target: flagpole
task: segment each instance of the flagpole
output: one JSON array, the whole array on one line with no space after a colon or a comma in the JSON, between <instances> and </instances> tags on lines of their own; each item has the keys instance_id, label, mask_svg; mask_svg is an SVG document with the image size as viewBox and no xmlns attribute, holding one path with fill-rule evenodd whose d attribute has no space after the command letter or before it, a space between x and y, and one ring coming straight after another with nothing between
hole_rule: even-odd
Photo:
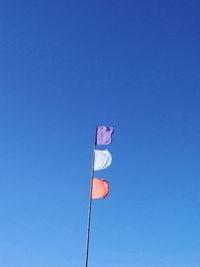
<instances>
[{"instance_id":1,"label":"flagpole","mask_svg":"<svg viewBox=\"0 0 200 267\"><path fill-rule=\"evenodd\" d=\"M94 164L95 156L96 142L97 126L96 128L94 142L93 148L93 152L92 167L91 174L90 191L89 199L88 212L88 219L87 232L86 249L85 263L85 267L88 267L88 263L89 249L90 233L91 214L92 204L92 190L93 186L94 170Z\"/></svg>"}]
</instances>

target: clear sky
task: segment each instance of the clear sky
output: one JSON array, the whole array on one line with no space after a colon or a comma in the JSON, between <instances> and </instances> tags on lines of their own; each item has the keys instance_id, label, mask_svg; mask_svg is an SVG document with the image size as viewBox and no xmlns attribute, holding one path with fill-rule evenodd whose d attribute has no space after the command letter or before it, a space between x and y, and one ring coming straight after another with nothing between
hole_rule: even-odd
<instances>
[{"instance_id":1,"label":"clear sky","mask_svg":"<svg viewBox=\"0 0 200 267\"><path fill-rule=\"evenodd\" d=\"M113 142L109 149L113 157L113 163L109 169L96 173L97 177L109 180L111 192L106 200L96 200L93 204L89 267L200 267L200 83L200 4L198 0L170 0L166 1L154 0L81 0L37 0L21 1L8 0L0 2L0 267L84 267L88 200L94 131L96 125L114 125L116 129Z\"/></svg>"}]
</instances>

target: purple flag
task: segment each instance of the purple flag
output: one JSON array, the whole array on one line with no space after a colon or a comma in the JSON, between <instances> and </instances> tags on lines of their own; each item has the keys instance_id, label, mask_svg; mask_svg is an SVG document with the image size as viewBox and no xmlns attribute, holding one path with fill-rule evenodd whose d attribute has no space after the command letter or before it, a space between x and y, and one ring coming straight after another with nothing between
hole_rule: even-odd
<instances>
[{"instance_id":1,"label":"purple flag","mask_svg":"<svg viewBox=\"0 0 200 267\"><path fill-rule=\"evenodd\" d=\"M96 140L96 144L99 145L106 145L111 143L112 141L112 135L114 131L114 128L112 127L103 126L99 126L97 127Z\"/></svg>"}]
</instances>

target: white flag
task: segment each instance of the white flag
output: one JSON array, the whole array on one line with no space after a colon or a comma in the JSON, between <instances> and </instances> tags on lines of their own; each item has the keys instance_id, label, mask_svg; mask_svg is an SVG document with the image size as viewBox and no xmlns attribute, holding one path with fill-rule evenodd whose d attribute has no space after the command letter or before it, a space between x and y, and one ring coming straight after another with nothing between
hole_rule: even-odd
<instances>
[{"instance_id":1,"label":"white flag","mask_svg":"<svg viewBox=\"0 0 200 267\"><path fill-rule=\"evenodd\" d=\"M106 168L110 166L112 161L112 157L109 151L107 150L95 150L94 168L94 171L101 170Z\"/></svg>"}]
</instances>

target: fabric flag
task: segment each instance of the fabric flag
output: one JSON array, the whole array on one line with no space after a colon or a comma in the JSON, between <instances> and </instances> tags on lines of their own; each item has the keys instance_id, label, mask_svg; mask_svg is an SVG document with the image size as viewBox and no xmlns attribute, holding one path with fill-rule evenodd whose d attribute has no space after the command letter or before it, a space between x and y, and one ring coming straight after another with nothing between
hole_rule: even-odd
<instances>
[{"instance_id":1,"label":"fabric flag","mask_svg":"<svg viewBox=\"0 0 200 267\"><path fill-rule=\"evenodd\" d=\"M112 135L114 132L114 128L112 127L103 126L99 126L97 127L96 140L96 145L106 145L111 143L112 141Z\"/></svg>"},{"instance_id":2,"label":"fabric flag","mask_svg":"<svg viewBox=\"0 0 200 267\"><path fill-rule=\"evenodd\" d=\"M109 186L108 182L104 179L93 178L93 182L92 195L92 199L104 198L108 196L109 192Z\"/></svg>"},{"instance_id":3,"label":"fabric flag","mask_svg":"<svg viewBox=\"0 0 200 267\"><path fill-rule=\"evenodd\" d=\"M107 150L95 150L95 154L94 157L95 155L94 164L94 171L101 170L106 168L110 166L112 161L112 157L109 151Z\"/></svg>"}]
</instances>

